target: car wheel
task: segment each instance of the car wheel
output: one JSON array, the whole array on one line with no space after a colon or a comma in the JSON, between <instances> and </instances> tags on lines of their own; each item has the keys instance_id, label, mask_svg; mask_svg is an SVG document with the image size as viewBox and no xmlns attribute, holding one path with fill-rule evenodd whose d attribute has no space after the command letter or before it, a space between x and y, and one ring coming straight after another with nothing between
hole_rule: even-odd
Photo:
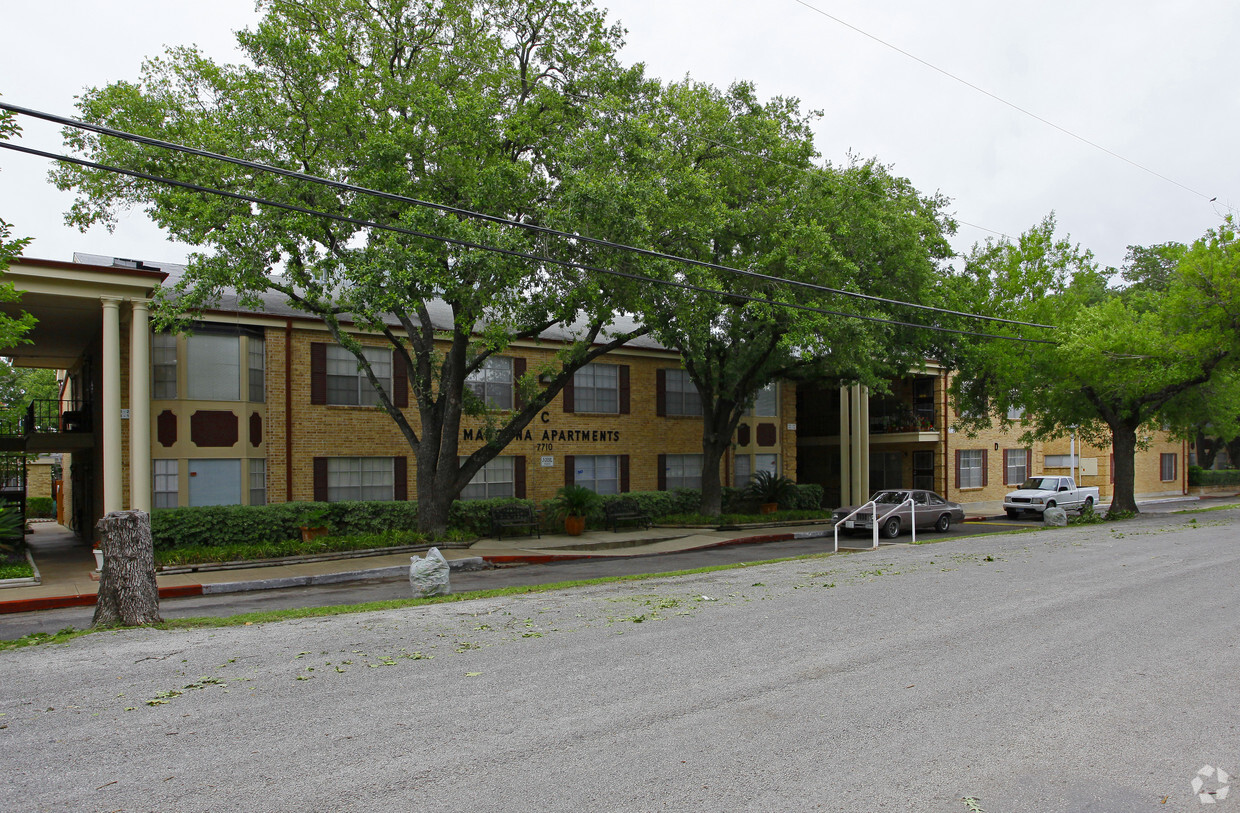
<instances>
[{"instance_id":1,"label":"car wheel","mask_svg":"<svg viewBox=\"0 0 1240 813\"><path fill-rule=\"evenodd\" d=\"M898 537L900 533L900 519L893 517L885 522L882 528L883 537L891 539Z\"/></svg>"},{"instance_id":2,"label":"car wheel","mask_svg":"<svg viewBox=\"0 0 1240 813\"><path fill-rule=\"evenodd\" d=\"M946 532L949 530L951 523L951 517L947 514L943 514L938 519L934 527L937 532Z\"/></svg>"},{"instance_id":3,"label":"car wheel","mask_svg":"<svg viewBox=\"0 0 1240 813\"><path fill-rule=\"evenodd\" d=\"M1056 507L1056 502L1052 500L1046 503L1046 508L1052 508Z\"/></svg>"},{"instance_id":4,"label":"car wheel","mask_svg":"<svg viewBox=\"0 0 1240 813\"><path fill-rule=\"evenodd\" d=\"M1082 511L1092 510L1093 502L1092 496L1087 496L1082 506Z\"/></svg>"},{"instance_id":5,"label":"car wheel","mask_svg":"<svg viewBox=\"0 0 1240 813\"><path fill-rule=\"evenodd\" d=\"M1011 509L1007 509L1006 514L1008 518L1013 520L1018 519L1020 514L1018 511Z\"/></svg>"}]
</instances>

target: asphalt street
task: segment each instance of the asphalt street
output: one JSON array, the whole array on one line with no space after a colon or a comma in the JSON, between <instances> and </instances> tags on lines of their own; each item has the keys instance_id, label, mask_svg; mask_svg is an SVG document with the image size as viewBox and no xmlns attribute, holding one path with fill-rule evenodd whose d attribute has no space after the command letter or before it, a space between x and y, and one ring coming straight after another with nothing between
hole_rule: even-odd
<instances>
[{"instance_id":1,"label":"asphalt street","mask_svg":"<svg viewBox=\"0 0 1240 813\"><path fill-rule=\"evenodd\" d=\"M612 576L659 573L820 553L831 546L829 538L715 547L674 553L629 557L603 557L536 565L522 565L475 572L456 572L451 577L451 589L457 593L513 586L525 586ZM165 599L161 603L161 612L164 618L221 617L256 611L328 606L407 598L411 595L407 578L399 576L366 581ZM0 615L0 640L10 640L34 633L52 633L70 627L83 630L91 625L95 607L87 606ZM1039 525L1035 520L1012 522L1003 517L992 523L969 523L954 526L947 534L925 532L920 536L924 541L1026 529ZM237 570L238 578L261 578L262 570ZM907 544L911 538L905 534L893 544ZM865 544L866 539L852 539L851 544ZM883 546L894 543L882 539Z\"/></svg>"},{"instance_id":2,"label":"asphalt street","mask_svg":"<svg viewBox=\"0 0 1240 813\"><path fill-rule=\"evenodd\" d=\"M1202 807L1191 782L1210 766L1200 792L1223 790L1216 769L1240 772L1240 712L1230 698L1240 661L1235 642L1240 580L1240 510L1186 515L1146 515L1126 523L938 542L701 574L381 612L196 631L129 630L0 653L6 767L1 797L14 810L187 811L248 810L579 810L1090 811L1196 810Z\"/></svg>"}]
</instances>

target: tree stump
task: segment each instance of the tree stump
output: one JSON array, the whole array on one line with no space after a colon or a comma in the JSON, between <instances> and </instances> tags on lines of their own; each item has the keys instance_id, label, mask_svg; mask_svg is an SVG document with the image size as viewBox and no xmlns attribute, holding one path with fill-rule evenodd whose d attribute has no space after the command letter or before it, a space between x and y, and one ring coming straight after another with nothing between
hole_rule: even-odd
<instances>
[{"instance_id":1,"label":"tree stump","mask_svg":"<svg viewBox=\"0 0 1240 813\"><path fill-rule=\"evenodd\" d=\"M137 510L110 512L97 523L96 530L100 538L104 561L100 577L97 605L92 626L141 626L161 622L149 513Z\"/></svg>"}]
</instances>

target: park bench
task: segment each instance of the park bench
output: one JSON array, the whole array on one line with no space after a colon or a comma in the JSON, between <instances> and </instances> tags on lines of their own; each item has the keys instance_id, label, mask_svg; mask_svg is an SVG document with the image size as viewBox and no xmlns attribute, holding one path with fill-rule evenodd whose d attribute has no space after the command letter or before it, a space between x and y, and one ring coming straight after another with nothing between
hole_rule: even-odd
<instances>
[{"instance_id":1,"label":"park bench","mask_svg":"<svg viewBox=\"0 0 1240 813\"><path fill-rule=\"evenodd\" d=\"M650 515L644 512L636 500L622 497L608 502L604 505L605 523L605 528L610 527L614 532L618 532L618 523L623 522L631 522L638 526L645 528L651 527L652 521Z\"/></svg>"},{"instance_id":2,"label":"park bench","mask_svg":"<svg viewBox=\"0 0 1240 813\"><path fill-rule=\"evenodd\" d=\"M532 507L527 505L512 504L491 508L490 516L493 536L500 540L506 529L528 529L529 534L541 538L540 521Z\"/></svg>"}]
</instances>

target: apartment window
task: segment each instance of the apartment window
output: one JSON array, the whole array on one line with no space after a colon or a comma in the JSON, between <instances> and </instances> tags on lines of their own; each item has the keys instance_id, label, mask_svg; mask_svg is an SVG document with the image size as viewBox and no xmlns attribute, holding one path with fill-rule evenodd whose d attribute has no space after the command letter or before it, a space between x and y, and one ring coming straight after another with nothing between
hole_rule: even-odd
<instances>
[{"instance_id":1,"label":"apartment window","mask_svg":"<svg viewBox=\"0 0 1240 813\"><path fill-rule=\"evenodd\" d=\"M683 416L699 416L703 415L700 395L696 386L692 381L687 371L676 369L663 370L664 398L665 410L663 414Z\"/></svg>"},{"instance_id":2,"label":"apartment window","mask_svg":"<svg viewBox=\"0 0 1240 813\"><path fill-rule=\"evenodd\" d=\"M248 339L248 400L252 402L265 402L265 339L251 335Z\"/></svg>"},{"instance_id":3,"label":"apartment window","mask_svg":"<svg viewBox=\"0 0 1240 813\"><path fill-rule=\"evenodd\" d=\"M491 408L503 410L513 409L514 391L514 380L513 359L509 357L489 356L477 370L470 374L466 383L468 388Z\"/></svg>"},{"instance_id":4,"label":"apartment window","mask_svg":"<svg viewBox=\"0 0 1240 813\"><path fill-rule=\"evenodd\" d=\"M575 372L573 382L574 412L585 413L607 413L618 414L620 410L620 369L618 365L600 364L590 363Z\"/></svg>"},{"instance_id":5,"label":"apartment window","mask_svg":"<svg viewBox=\"0 0 1240 813\"><path fill-rule=\"evenodd\" d=\"M964 489L973 488L982 488L985 484L984 478L985 468L985 450L958 450L958 488Z\"/></svg>"},{"instance_id":6,"label":"apartment window","mask_svg":"<svg viewBox=\"0 0 1240 813\"><path fill-rule=\"evenodd\" d=\"M779 463L777 454L756 454L754 455L738 455L734 457L734 484L736 488L742 488L746 486L753 475L761 470L774 474L779 474Z\"/></svg>"},{"instance_id":7,"label":"apartment window","mask_svg":"<svg viewBox=\"0 0 1240 813\"><path fill-rule=\"evenodd\" d=\"M758 392L754 402L746 414L757 417L775 417L778 413L777 384L772 382Z\"/></svg>"},{"instance_id":8,"label":"apartment window","mask_svg":"<svg viewBox=\"0 0 1240 813\"><path fill-rule=\"evenodd\" d=\"M584 486L601 495L620 494L620 476L619 457L614 455L590 456L576 455L574 459L574 484Z\"/></svg>"},{"instance_id":9,"label":"apartment window","mask_svg":"<svg viewBox=\"0 0 1240 813\"><path fill-rule=\"evenodd\" d=\"M236 335L219 335L204 333L189 336L186 340L187 380L188 398L195 400L240 401L240 337Z\"/></svg>"},{"instance_id":10,"label":"apartment window","mask_svg":"<svg viewBox=\"0 0 1240 813\"><path fill-rule=\"evenodd\" d=\"M1007 411L1007 419L1011 421L1022 421L1025 413L1024 407L1010 407Z\"/></svg>"},{"instance_id":11,"label":"apartment window","mask_svg":"<svg viewBox=\"0 0 1240 813\"><path fill-rule=\"evenodd\" d=\"M1076 457L1075 461L1073 455L1068 454L1066 455L1046 455L1044 461L1044 468L1057 468L1068 469L1074 467L1074 462L1079 466L1079 456Z\"/></svg>"},{"instance_id":12,"label":"apartment window","mask_svg":"<svg viewBox=\"0 0 1240 813\"><path fill-rule=\"evenodd\" d=\"M668 454L659 456L663 459L664 490L669 490L681 488L690 488L697 489L701 487L701 472L703 460L703 454Z\"/></svg>"},{"instance_id":13,"label":"apartment window","mask_svg":"<svg viewBox=\"0 0 1240 813\"><path fill-rule=\"evenodd\" d=\"M1029 477L1029 450L1023 449L1008 449L1004 451L1005 461L1005 484L1016 485L1023 483Z\"/></svg>"},{"instance_id":14,"label":"apartment window","mask_svg":"<svg viewBox=\"0 0 1240 813\"><path fill-rule=\"evenodd\" d=\"M266 460L261 458L249 459L249 504L258 506L265 505L267 501L266 468Z\"/></svg>"},{"instance_id":15,"label":"apartment window","mask_svg":"<svg viewBox=\"0 0 1240 813\"><path fill-rule=\"evenodd\" d=\"M189 459L188 497L190 506L223 505L238 505L242 503L241 472L241 459Z\"/></svg>"},{"instance_id":16,"label":"apartment window","mask_svg":"<svg viewBox=\"0 0 1240 813\"><path fill-rule=\"evenodd\" d=\"M177 345L176 336L171 334L155 333L152 338L153 393L152 397L156 399L177 399Z\"/></svg>"},{"instance_id":17,"label":"apartment window","mask_svg":"<svg viewBox=\"0 0 1240 813\"><path fill-rule=\"evenodd\" d=\"M1171 453L1164 453L1160 455L1160 480L1165 482L1177 480L1177 469L1178 455Z\"/></svg>"},{"instance_id":18,"label":"apartment window","mask_svg":"<svg viewBox=\"0 0 1240 813\"><path fill-rule=\"evenodd\" d=\"M468 485L461 491L460 499L464 500L515 497L514 457L508 456L501 456L488 461L475 475ZM462 464L466 458L462 457Z\"/></svg>"},{"instance_id":19,"label":"apartment window","mask_svg":"<svg viewBox=\"0 0 1240 813\"><path fill-rule=\"evenodd\" d=\"M335 457L327 459L327 501L364 500L394 500L394 466L392 457Z\"/></svg>"},{"instance_id":20,"label":"apartment window","mask_svg":"<svg viewBox=\"0 0 1240 813\"><path fill-rule=\"evenodd\" d=\"M327 403L334 405L353 405L372 406L379 404L379 396L360 367L357 358L348 350L338 345L327 345L326 350ZM392 352L386 349L365 347L363 354L380 384L386 391L391 392Z\"/></svg>"},{"instance_id":21,"label":"apartment window","mask_svg":"<svg viewBox=\"0 0 1240 813\"><path fill-rule=\"evenodd\" d=\"M163 460L157 459L152 461L153 469L153 508L173 508L179 505L179 476L177 460Z\"/></svg>"}]
</instances>

